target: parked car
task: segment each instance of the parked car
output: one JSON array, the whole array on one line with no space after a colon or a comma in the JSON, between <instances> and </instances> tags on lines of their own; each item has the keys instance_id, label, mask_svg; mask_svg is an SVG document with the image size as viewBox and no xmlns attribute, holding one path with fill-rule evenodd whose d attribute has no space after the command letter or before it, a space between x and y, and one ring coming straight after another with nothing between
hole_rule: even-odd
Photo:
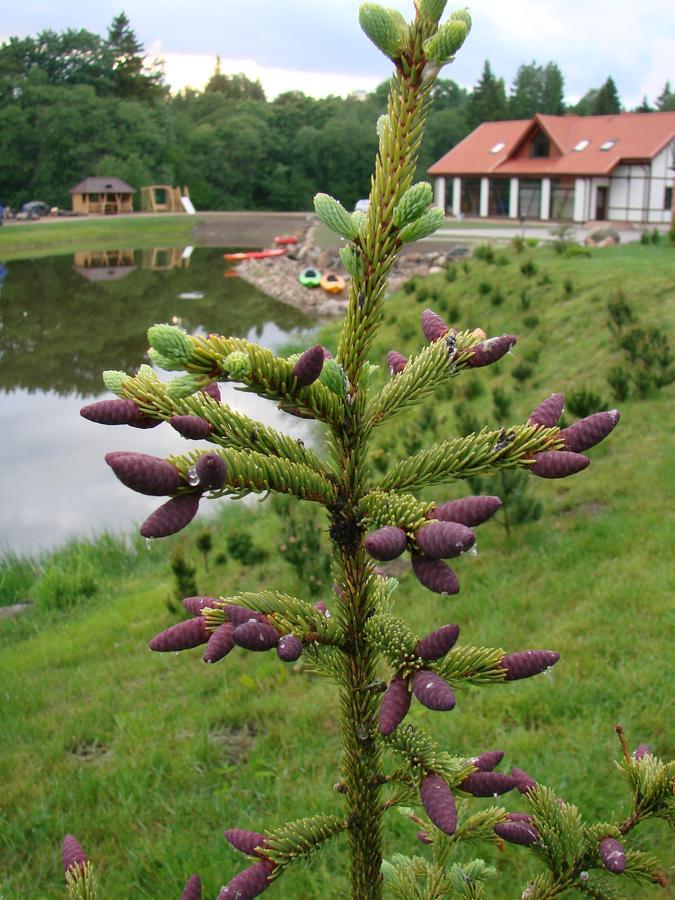
<instances>
[{"instance_id":1,"label":"parked car","mask_svg":"<svg viewBox=\"0 0 675 900\"><path fill-rule=\"evenodd\" d=\"M21 212L27 213L28 218L39 218L50 214L51 208L48 204L42 201L33 200L26 203L21 207Z\"/></svg>"}]
</instances>

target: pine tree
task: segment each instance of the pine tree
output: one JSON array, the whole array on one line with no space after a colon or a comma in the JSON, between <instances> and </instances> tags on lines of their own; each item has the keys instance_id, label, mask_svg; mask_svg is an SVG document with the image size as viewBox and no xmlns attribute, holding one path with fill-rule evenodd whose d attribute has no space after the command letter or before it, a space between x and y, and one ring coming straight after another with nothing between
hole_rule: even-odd
<instances>
[{"instance_id":1,"label":"pine tree","mask_svg":"<svg viewBox=\"0 0 675 900\"><path fill-rule=\"evenodd\" d=\"M616 85L610 75L598 91L594 101L591 114L594 115L603 115L616 114L620 113L622 109Z\"/></svg>"},{"instance_id":2,"label":"pine tree","mask_svg":"<svg viewBox=\"0 0 675 900\"><path fill-rule=\"evenodd\" d=\"M108 30L106 45L112 60L112 80L114 93L121 98L147 100L162 96L162 73L156 68L148 68L143 45L137 38L125 13L121 12L113 18Z\"/></svg>"},{"instance_id":3,"label":"pine tree","mask_svg":"<svg viewBox=\"0 0 675 900\"><path fill-rule=\"evenodd\" d=\"M485 60L480 80L470 95L467 104L467 120L470 130L476 129L482 122L504 120L508 118L508 106L505 87L503 79L494 77L489 60Z\"/></svg>"},{"instance_id":4,"label":"pine tree","mask_svg":"<svg viewBox=\"0 0 675 900\"><path fill-rule=\"evenodd\" d=\"M675 93L672 92L670 81L667 81L661 93L656 101L656 109L661 112L670 111L675 111Z\"/></svg>"},{"instance_id":5,"label":"pine tree","mask_svg":"<svg viewBox=\"0 0 675 900\"><path fill-rule=\"evenodd\" d=\"M319 344L286 359L246 340L212 334L191 337L175 326L155 325L147 332L152 363L179 374L166 384L146 365L135 376L106 371L103 382L117 398L92 403L80 412L92 422L145 428L165 422L183 434L212 444L164 459L125 450L105 457L117 478L134 491L166 499L141 526L141 535L154 540L180 531L196 516L202 503L225 496L278 493L319 506L325 512L332 553L333 597L330 607L267 588L223 597L187 597L183 603L193 617L155 635L149 648L160 653L204 647L204 661L214 664L232 652L275 650L283 663L303 658L337 684L342 742L342 768L336 790L344 804L261 833L231 827L226 840L248 857L248 865L222 888L217 900L254 898L275 883L295 860L309 858L332 838L347 837L352 900L381 900L385 883L399 897L484 897L482 883L494 873L480 859L459 863L451 857L467 841L528 845L548 871L530 880L523 897L548 900L571 888L602 897L602 881L586 885L590 870L604 870L646 883L663 879L657 860L623 846L624 837L644 818L672 818L673 769L642 746L631 756L624 742L621 769L632 793L631 815L617 823L585 824L576 809L518 768L498 773L503 751L486 751L466 759L440 749L423 727L404 722L412 702L447 713L466 698L454 690L468 684L495 688L543 673L560 659L554 650L507 651L459 642L459 625L445 624L420 637L394 611L396 580L383 576L374 564L408 554L419 585L442 596L460 591L459 578L447 562L474 547L476 528L498 511L499 497L464 497L444 502L420 499L419 491L475 475L519 471L543 478L568 477L590 464L584 452L608 435L618 422L618 411L600 412L560 430L561 395L550 396L521 423L437 442L396 462L381 478L368 465L372 431L446 388L449 380L505 358L517 339L507 334L488 339L478 330L455 332L431 309L421 315L423 346L409 358L390 353L391 377L382 387L372 383L369 356L384 315L387 278L403 245L431 235L443 222L443 212L431 206L431 185L412 181L434 79L466 39L471 20L462 9L439 27L444 0L416 0L417 17L408 25L398 13L366 2L359 19L368 37L395 64L387 112L376 125L379 140L368 213L351 215L339 201L323 193L315 196L316 216L345 242L340 256L351 277L348 306L335 359ZM219 381L228 381L272 401L290 415L314 418L326 425L330 453L324 458L282 432L252 420L221 402ZM393 806L420 803L421 842L431 846L431 858L397 856L383 863L383 817ZM89 899L96 893L92 869L79 844L69 835L64 841L63 861L70 898ZM530 812L509 814L496 803L477 809L470 797L492 798L514 789L521 792ZM193 875L184 887L184 900L199 900L202 883ZM378 677L387 663L387 683Z\"/></svg>"}]
</instances>

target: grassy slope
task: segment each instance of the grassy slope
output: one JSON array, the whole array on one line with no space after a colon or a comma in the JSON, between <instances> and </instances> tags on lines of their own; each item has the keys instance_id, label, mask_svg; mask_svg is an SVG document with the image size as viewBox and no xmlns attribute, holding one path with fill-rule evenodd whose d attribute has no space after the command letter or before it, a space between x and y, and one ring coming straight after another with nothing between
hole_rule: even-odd
<instances>
[{"instance_id":1,"label":"grassy slope","mask_svg":"<svg viewBox=\"0 0 675 900\"><path fill-rule=\"evenodd\" d=\"M228 826L264 829L289 818L340 808L330 788L338 774L338 739L330 685L279 665L273 654L254 658L237 652L217 667L204 668L197 653L149 655L144 641L173 620L163 602L171 587L160 559L69 615L50 613L0 628L17 636L0 657L5 725L0 775L4 786L0 824L1 886L6 897L62 897L57 845L64 831L76 832L99 865L106 897L174 897L191 871L200 871L210 894L243 864L219 833ZM508 686L463 691L452 714L435 716L412 704L411 719L426 724L451 751L470 754L498 745L507 750L506 765L521 765L594 818L618 814L627 796L612 768L617 749L612 725L622 720L633 745L647 739L663 755L673 754L672 709L669 704L672 652L664 639L672 614L668 588L670 548L664 525L670 510L665 488L672 480L665 433L671 391L645 401L629 400L613 439L592 452L591 470L561 482L531 481L546 510L542 521L518 529L511 551L496 523L480 528L480 557L458 561L462 594L446 601L420 590L409 573L402 576L398 608L421 633L451 620L461 624L463 642L507 648L556 647L563 657L548 677ZM515 395L513 420L521 419L550 391L592 385L608 396L603 372L621 360L606 329L606 299L620 285L646 323L672 327L675 266L667 248L633 247L596 252L591 259L558 259L548 250L529 254L551 275L552 285L530 284L531 309L520 310L520 255L501 268L474 261L451 285L438 275L424 284L439 294L432 304L438 311L459 306L458 325L480 324L492 333L509 330L522 335L516 357L474 376L491 388L499 384ZM344 857L333 848L308 869L289 870L277 891L287 897L344 897ZM256 569L239 570L232 561L200 584L200 590L226 592L263 583L298 591L288 568L272 559ZM417 322L424 306L408 295L394 297L375 358L394 345L405 353L421 346ZM489 896L515 898L531 866L528 854L510 846L503 855L481 846L479 855L496 860L501 872ZM272 550L279 540L279 521L264 514L252 517L244 510L234 514L253 522L256 540ZM388 849L414 852L413 830L394 815L388 827ZM637 834L635 845L669 853L665 827L652 822ZM382 443L393 456L414 422L409 416L380 430ZM458 379L451 403L436 406L439 435L453 434L452 409L470 380ZM536 347L541 351L533 378L518 387L509 372ZM476 295L479 281L499 282L505 301L497 310ZM490 406L488 390L471 405L482 419ZM439 500L466 492L448 487L435 490ZM574 281L573 297L563 300L562 279ZM536 312L541 324L528 330L522 320ZM518 796L506 800L510 809L519 808Z\"/></svg>"},{"instance_id":2,"label":"grassy slope","mask_svg":"<svg viewBox=\"0 0 675 900\"><path fill-rule=\"evenodd\" d=\"M191 241L194 226L200 221L198 217L157 215L153 216L65 220L54 222L17 224L0 228L0 261L9 261L77 251L84 246L89 250L104 250L114 246L130 246L137 249L159 246L166 242Z\"/></svg>"}]
</instances>

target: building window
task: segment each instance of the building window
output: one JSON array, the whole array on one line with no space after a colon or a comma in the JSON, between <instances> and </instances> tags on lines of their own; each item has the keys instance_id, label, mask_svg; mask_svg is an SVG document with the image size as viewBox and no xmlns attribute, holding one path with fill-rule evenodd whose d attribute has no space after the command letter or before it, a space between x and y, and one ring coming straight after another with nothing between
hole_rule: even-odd
<instances>
[{"instance_id":1,"label":"building window","mask_svg":"<svg viewBox=\"0 0 675 900\"><path fill-rule=\"evenodd\" d=\"M609 139L603 143L600 147L600 151L608 151L614 147L618 141L618 139Z\"/></svg>"},{"instance_id":2,"label":"building window","mask_svg":"<svg viewBox=\"0 0 675 900\"><path fill-rule=\"evenodd\" d=\"M573 149L576 152L581 152L589 146L590 140L585 139L578 142Z\"/></svg>"},{"instance_id":3,"label":"building window","mask_svg":"<svg viewBox=\"0 0 675 900\"><path fill-rule=\"evenodd\" d=\"M548 139L545 135L540 133L533 139L531 147L531 158L549 158L550 144Z\"/></svg>"},{"instance_id":4,"label":"building window","mask_svg":"<svg viewBox=\"0 0 675 900\"><path fill-rule=\"evenodd\" d=\"M672 209L673 201L673 187L666 187L664 193L664 210L669 211Z\"/></svg>"},{"instance_id":5,"label":"building window","mask_svg":"<svg viewBox=\"0 0 675 900\"><path fill-rule=\"evenodd\" d=\"M490 152L494 154L496 154L503 150L505 146L505 142L498 142L491 148Z\"/></svg>"}]
</instances>

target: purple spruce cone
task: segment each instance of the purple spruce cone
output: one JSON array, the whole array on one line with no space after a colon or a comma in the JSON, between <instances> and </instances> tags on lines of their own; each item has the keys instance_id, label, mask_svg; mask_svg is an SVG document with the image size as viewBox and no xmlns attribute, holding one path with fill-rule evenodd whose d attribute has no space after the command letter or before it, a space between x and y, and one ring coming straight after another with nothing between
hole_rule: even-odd
<instances>
[{"instance_id":1,"label":"purple spruce cone","mask_svg":"<svg viewBox=\"0 0 675 900\"><path fill-rule=\"evenodd\" d=\"M491 517L502 505L501 499L495 496L477 495L450 501L434 509L431 513L431 518L449 522L456 522L469 527L475 527L481 524Z\"/></svg>"},{"instance_id":2,"label":"purple spruce cone","mask_svg":"<svg viewBox=\"0 0 675 900\"><path fill-rule=\"evenodd\" d=\"M224 836L233 847L243 853L249 856L260 856L255 852L257 847L264 847L266 838L264 834L242 829L229 829L224 832Z\"/></svg>"},{"instance_id":3,"label":"purple spruce cone","mask_svg":"<svg viewBox=\"0 0 675 900\"><path fill-rule=\"evenodd\" d=\"M456 557L470 548L475 542L475 535L470 529L463 525L455 522L438 521L438 523L430 523L421 527L417 532L415 537L418 545L424 554L433 559L444 559Z\"/></svg>"},{"instance_id":4,"label":"purple spruce cone","mask_svg":"<svg viewBox=\"0 0 675 900\"><path fill-rule=\"evenodd\" d=\"M201 900L202 895L201 884L201 880L197 874L193 874L186 883L183 889L180 900Z\"/></svg>"},{"instance_id":5,"label":"purple spruce cone","mask_svg":"<svg viewBox=\"0 0 675 900\"><path fill-rule=\"evenodd\" d=\"M224 658L235 647L235 642L233 637L234 629L233 625L229 622L225 622L217 627L209 638L204 651L203 660L206 663L214 663Z\"/></svg>"},{"instance_id":6,"label":"purple spruce cone","mask_svg":"<svg viewBox=\"0 0 675 900\"><path fill-rule=\"evenodd\" d=\"M277 654L280 659L285 662L293 662L301 657L303 650L303 646L302 641L295 635L291 634L287 634L280 637L277 647Z\"/></svg>"},{"instance_id":7,"label":"purple spruce cone","mask_svg":"<svg viewBox=\"0 0 675 900\"><path fill-rule=\"evenodd\" d=\"M162 424L163 419L156 419L144 414L139 414L139 417L134 419L128 423L130 427L144 430L154 428Z\"/></svg>"},{"instance_id":8,"label":"purple spruce cone","mask_svg":"<svg viewBox=\"0 0 675 900\"><path fill-rule=\"evenodd\" d=\"M65 873L72 867L75 866L82 868L87 861L87 858L80 844L73 835L68 834L63 838L62 847L62 862Z\"/></svg>"},{"instance_id":9,"label":"purple spruce cone","mask_svg":"<svg viewBox=\"0 0 675 900\"><path fill-rule=\"evenodd\" d=\"M568 451L546 451L535 454L535 464L527 468L531 473L543 478L561 478L576 474L586 468L590 462L589 458L580 454Z\"/></svg>"},{"instance_id":10,"label":"purple spruce cone","mask_svg":"<svg viewBox=\"0 0 675 900\"><path fill-rule=\"evenodd\" d=\"M403 553L406 548L407 539L405 531L395 526L387 525L371 533L365 540L365 548L371 557L381 561L389 561L395 559Z\"/></svg>"},{"instance_id":11,"label":"purple spruce cone","mask_svg":"<svg viewBox=\"0 0 675 900\"><path fill-rule=\"evenodd\" d=\"M427 635L417 642L414 652L417 656L427 660L436 660L442 658L455 644L459 636L460 629L458 625L452 624L448 624Z\"/></svg>"},{"instance_id":12,"label":"purple spruce cone","mask_svg":"<svg viewBox=\"0 0 675 900\"><path fill-rule=\"evenodd\" d=\"M620 414L618 410L614 409L609 411L595 413L574 423L560 432L560 437L564 439L566 450L578 453L591 448L603 440L607 435L611 433L620 420Z\"/></svg>"},{"instance_id":13,"label":"purple spruce cone","mask_svg":"<svg viewBox=\"0 0 675 900\"><path fill-rule=\"evenodd\" d=\"M434 773L429 773L423 779L420 788L420 798L426 813L433 824L446 834L451 836L455 833L457 825L457 814L455 800L450 788L442 777Z\"/></svg>"},{"instance_id":14,"label":"purple spruce cone","mask_svg":"<svg viewBox=\"0 0 675 900\"><path fill-rule=\"evenodd\" d=\"M218 455L214 453L208 453L201 456L196 464L196 470L199 481L199 486L204 490L220 490L223 486L227 477L227 466L223 459Z\"/></svg>"},{"instance_id":15,"label":"purple spruce cone","mask_svg":"<svg viewBox=\"0 0 675 900\"><path fill-rule=\"evenodd\" d=\"M196 415L174 415L169 420L169 424L181 435L187 439L196 440L205 439L212 432L212 427L206 419Z\"/></svg>"},{"instance_id":16,"label":"purple spruce cone","mask_svg":"<svg viewBox=\"0 0 675 900\"><path fill-rule=\"evenodd\" d=\"M501 335L482 342L472 348L473 354L466 362L467 367L475 368L489 365L497 361L501 358L517 343L517 337L510 335Z\"/></svg>"},{"instance_id":17,"label":"purple spruce cone","mask_svg":"<svg viewBox=\"0 0 675 900\"><path fill-rule=\"evenodd\" d=\"M140 531L141 535L147 538L160 538L176 533L188 525L197 513L200 499L200 495L196 493L180 495L169 500L152 513L141 526Z\"/></svg>"},{"instance_id":18,"label":"purple spruce cone","mask_svg":"<svg viewBox=\"0 0 675 900\"><path fill-rule=\"evenodd\" d=\"M494 750L484 752L474 759L474 764L479 771L486 772L492 771L501 761L504 755L504 750Z\"/></svg>"},{"instance_id":19,"label":"purple spruce cone","mask_svg":"<svg viewBox=\"0 0 675 900\"><path fill-rule=\"evenodd\" d=\"M527 846L535 842L539 837L539 833L534 825L524 820L513 820L510 816L508 821L499 823L494 826L495 833L505 841L523 846Z\"/></svg>"},{"instance_id":20,"label":"purple spruce cone","mask_svg":"<svg viewBox=\"0 0 675 900\"><path fill-rule=\"evenodd\" d=\"M280 637L276 629L270 625L265 623L248 621L236 627L234 631L234 639L236 644L244 648L252 651L261 652L266 651L278 645Z\"/></svg>"},{"instance_id":21,"label":"purple spruce cone","mask_svg":"<svg viewBox=\"0 0 675 900\"><path fill-rule=\"evenodd\" d=\"M528 418L528 423L537 425L548 428L554 427L558 422L563 411L564 405L564 395L560 393L554 393L545 400L534 409Z\"/></svg>"},{"instance_id":22,"label":"purple spruce cone","mask_svg":"<svg viewBox=\"0 0 675 900\"><path fill-rule=\"evenodd\" d=\"M305 387L310 385L318 379L321 373L325 359L324 348L320 345L317 345L305 351L298 359L293 368L293 374L297 380L300 387Z\"/></svg>"},{"instance_id":23,"label":"purple spruce cone","mask_svg":"<svg viewBox=\"0 0 675 900\"><path fill-rule=\"evenodd\" d=\"M254 864L236 875L219 893L217 900L252 900L267 889L272 884L267 878L275 866L269 861L261 861Z\"/></svg>"},{"instance_id":24,"label":"purple spruce cone","mask_svg":"<svg viewBox=\"0 0 675 900\"><path fill-rule=\"evenodd\" d=\"M117 477L124 485L140 493L152 496L165 496L175 493L183 483L179 472L173 465L164 459L143 453L129 452L123 455L114 454L106 454L105 460L110 466Z\"/></svg>"},{"instance_id":25,"label":"purple spruce cone","mask_svg":"<svg viewBox=\"0 0 675 900\"><path fill-rule=\"evenodd\" d=\"M606 837L599 843L599 850L603 865L607 870L616 874L620 874L624 872L626 865L626 860L625 851L622 844L617 840L610 837Z\"/></svg>"},{"instance_id":26,"label":"purple spruce cone","mask_svg":"<svg viewBox=\"0 0 675 900\"><path fill-rule=\"evenodd\" d=\"M417 839L423 844L428 845L432 844L432 840L427 831L421 830L417 830L416 835Z\"/></svg>"},{"instance_id":27,"label":"purple spruce cone","mask_svg":"<svg viewBox=\"0 0 675 900\"><path fill-rule=\"evenodd\" d=\"M221 402L221 395L218 383L216 382L212 382L200 388L200 391L208 395L217 402Z\"/></svg>"},{"instance_id":28,"label":"purple spruce cone","mask_svg":"<svg viewBox=\"0 0 675 900\"><path fill-rule=\"evenodd\" d=\"M326 604L324 601L318 601L314 604L314 608L325 618L330 618L330 613Z\"/></svg>"},{"instance_id":29,"label":"purple spruce cone","mask_svg":"<svg viewBox=\"0 0 675 900\"><path fill-rule=\"evenodd\" d=\"M456 706L456 698L449 684L438 674L430 670L422 669L415 673L412 680L413 693L420 703L429 709L437 711L450 711Z\"/></svg>"},{"instance_id":30,"label":"purple spruce cone","mask_svg":"<svg viewBox=\"0 0 675 900\"><path fill-rule=\"evenodd\" d=\"M149 648L154 651L162 652L177 651L193 648L207 642L210 635L206 628L206 621L200 616L175 624L156 635L149 643Z\"/></svg>"},{"instance_id":31,"label":"purple spruce cone","mask_svg":"<svg viewBox=\"0 0 675 900\"><path fill-rule=\"evenodd\" d=\"M114 425L128 424L139 419L143 415L132 400L124 399L100 400L80 408L80 415L86 419L99 424Z\"/></svg>"},{"instance_id":32,"label":"purple spruce cone","mask_svg":"<svg viewBox=\"0 0 675 900\"><path fill-rule=\"evenodd\" d=\"M218 598L203 596L185 597L182 602L184 608L194 616L199 616L204 608L215 608L218 602Z\"/></svg>"},{"instance_id":33,"label":"purple spruce cone","mask_svg":"<svg viewBox=\"0 0 675 900\"><path fill-rule=\"evenodd\" d=\"M500 666L507 671L505 681L511 681L526 678L542 673L556 663L560 657L559 652L548 650L528 650L505 655L500 662Z\"/></svg>"},{"instance_id":34,"label":"purple spruce cone","mask_svg":"<svg viewBox=\"0 0 675 900\"><path fill-rule=\"evenodd\" d=\"M411 703L411 695L406 679L397 675L390 682L382 698L379 717L379 723L380 733L384 736L391 734L405 718Z\"/></svg>"},{"instance_id":35,"label":"purple spruce cone","mask_svg":"<svg viewBox=\"0 0 675 900\"><path fill-rule=\"evenodd\" d=\"M420 583L435 593L444 594L457 594L460 588L458 579L454 572L444 561L430 558L421 554L412 554L412 565L413 571Z\"/></svg>"},{"instance_id":36,"label":"purple spruce cone","mask_svg":"<svg viewBox=\"0 0 675 900\"><path fill-rule=\"evenodd\" d=\"M521 794L525 794L530 790L536 787L537 785L536 781L526 772L519 768L515 767L511 769L511 773L516 782L516 786Z\"/></svg>"},{"instance_id":37,"label":"purple spruce cone","mask_svg":"<svg viewBox=\"0 0 675 900\"><path fill-rule=\"evenodd\" d=\"M237 605L227 605L222 608L228 620L236 627L252 620L258 622L262 622L267 623L267 619L265 615L259 612Z\"/></svg>"},{"instance_id":38,"label":"purple spruce cone","mask_svg":"<svg viewBox=\"0 0 675 900\"><path fill-rule=\"evenodd\" d=\"M471 774L464 779L459 785L460 789L476 797L487 797L503 794L515 788L517 785L516 779L511 775L499 772L487 771L479 771Z\"/></svg>"},{"instance_id":39,"label":"purple spruce cone","mask_svg":"<svg viewBox=\"0 0 675 900\"><path fill-rule=\"evenodd\" d=\"M425 309L421 316L421 328L426 339L431 342L435 342L449 333L449 327L439 315L429 309Z\"/></svg>"},{"instance_id":40,"label":"purple spruce cone","mask_svg":"<svg viewBox=\"0 0 675 900\"><path fill-rule=\"evenodd\" d=\"M653 752L650 746L646 744L640 744L635 750L632 755L634 759L639 760L647 756L653 756Z\"/></svg>"},{"instance_id":41,"label":"purple spruce cone","mask_svg":"<svg viewBox=\"0 0 675 900\"><path fill-rule=\"evenodd\" d=\"M387 354L387 360L391 377L394 376L403 371L408 362L408 358L396 351L391 350Z\"/></svg>"}]
</instances>

